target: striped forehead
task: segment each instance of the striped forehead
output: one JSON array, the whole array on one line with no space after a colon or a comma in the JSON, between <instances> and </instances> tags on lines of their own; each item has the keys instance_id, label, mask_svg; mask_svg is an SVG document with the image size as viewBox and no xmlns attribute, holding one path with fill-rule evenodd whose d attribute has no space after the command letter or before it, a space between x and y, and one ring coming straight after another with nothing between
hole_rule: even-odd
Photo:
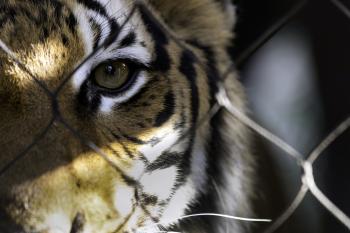
<instances>
[{"instance_id":1,"label":"striped forehead","mask_svg":"<svg viewBox=\"0 0 350 233\"><path fill-rule=\"evenodd\" d=\"M142 43L144 40L144 32L140 26L140 21L137 16L137 14L133 14L130 18L129 16L132 12L133 4L127 2L122 0L102 0L98 1L90 0L79 0L75 12L79 16L77 17L80 22L80 29L84 38L85 45L87 53L90 53L96 49L109 39L113 39L113 41L109 47L110 51L107 49L103 52L114 52L118 50L124 49L127 47L142 50ZM116 38L111 38L116 35L118 35Z\"/></svg>"},{"instance_id":2,"label":"striped forehead","mask_svg":"<svg viewBox=\"0 0 350 233\"><path fill-rule=\"evenodd\" d=\"M85 58L98 49L100 50L86 62L77 73L73 80L74 86L77 90L81 85L90 71L99 64L107 60L124 59L131 59L146 65L150 63L151 57L151 52L145 47L145 31L140 23L140 19L137 14L132 14L133 4L127 2L122 0L103 0L99 1L89 0L78 0L76 5L73 7L73 11L77 18L82 39L84 43L85 51ZM111 40L108 46L103 46L105 42Z\"/></svg>"}]
</instances>

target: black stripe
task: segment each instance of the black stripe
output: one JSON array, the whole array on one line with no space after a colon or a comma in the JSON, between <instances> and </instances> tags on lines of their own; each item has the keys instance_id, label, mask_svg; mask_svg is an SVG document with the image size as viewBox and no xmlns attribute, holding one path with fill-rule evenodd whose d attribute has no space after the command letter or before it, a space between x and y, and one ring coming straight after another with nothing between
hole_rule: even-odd
<instances>
[{"instance_id":1,"label":"black stripe","mask_svg":"<svg viewBox=\"0 0 350 233\"><path fill-rule=\"evenodd\" d=\"M155 127L159 127L169 120L174 113L175 109L175 99L174 95L171 91L167 93L164 98L164 105L163 103L164 109L160 112L159 112L155 120L155 124L154 125Z\"/></svg>"},{"instance_id":2,"label":"black stripe","mask_svg":"<svg viewBox=\"0 0 350 233\"><path fill-rule=\"evenodd\" d=\"M106 17L108 17L107 13L103 5L97 1L93 0L78 0L78 3L82 4L87 8L96 12L97 12L102 15Z\"/></svg>"},{"instance_id":3,"label":"black stripe","mask_svg":"<svg viewBox=\"0 0 350 233\"><path fill-rule=\"evenodd\" d=\"M87 79L83 84L80 89L79 94L78 92L76 107L77 113L80 117L85 118L90 115L96 113L98 108L101 103L101 96L95 86L92 84L90 79Z\"/></svg>"},{"instance_id":4,"label":"black stripe","mask_svg":"<svg viewBox=\"0 0 350 233\"><path fill-rule=\"evenodd\" d=\"M77 25L77 19L75 17L71 12L68 17L65 18L65 21L69 28L72 33L75 34L76 32L75 28Z\"/></svg>"},{"instance_id":5,"label":"black stripe","mask_svg":"<svg viewBox=\"0 0 350 233\"><path fill-rule=\"evenodd\" d=\"M181 107L181 112L179 120L174 124L174 128L172 129L177 130L181 130L181 132L185 131L185 125L187 121L186 115L185 113L186 111L184 106Z\"/></svg>"},{"instance_id":6,"label":"black stripe","mask_svg":"<svg viewBox=\"0 0 350 233\"><path fill-rule=\"evenodd\" d=\"M199 96L198 89L196 81L197 81L197 73L195 67L196 60L193 53L188 50L183 50L180 61L180 65L179 69L182 74L188 79L190 85L191 93L191 108L192 122L191 127L188 133L189 141L189 145L182 158L182 160L178 167L179 169L179 173L177 178L177 182L174 188L174 192L182 186L185 182L187 178L191 171L192 153L193 149L194 139L199 110Z\"/></svg>"},{"instance_id":7,"label":"black stripe","mask_svg":"<svg viewBox=\"0 0 350 233\"><path fill-rule=\"evenodd\" d=\"M119 169L119 171L121 175L121 177L123 180L127 185L135 187L135 188L140 187L140 183L136 180L129 176L125 174L121 171Z\"/></svg>"},{"instance_id":8,"label":"black stripe","mask_svg":"<svg viewBox=\"0 0 350 233\"><path fill-rule=\"evenodd\" d=\"M194 130L192 130L192 132L190 134L189 146L188 147L184 154L183 153L182 159L178 166L178 174L176 184L173 190L174 192L180 188L186 181L191 171L192 155L194 140L193 141L194 134Z\"/></svg>"},{"instance_id":9,"label":"black stripe","mask_svg":"<svg viewBox=\"0 0 350 233\"><path fill-rule=\"evenodd\" d=\"M134 158L135 156L129 149L125 144L120 142L119 144L120 144L125 152L129 157L130 158Z\"/></svg>"},{"instance_id":10,"label":"black stripe","mask_svg":"<svg viewBox=\"0 0 350 233\"><path fill-rule=\"evenodd\" d=\"M141 207L141 208L144 212L152 221L156 223L159 222L159 217L157 217L153 216L143 203L140 203L139 207Z\"/></svg>"},{"instance_id":11,"label":"black stripe","mask_svg":"<svg viewBox=\"0 0 350 233\"><path fill-rule=\"evenodd\" d=\"M133 45L136 41L136 34L133 32L131 32L121 40L119 47L121 48Z\"/></svg>"},{"instance_id":12,"label":"black stripe","mask_svg":"<svg viewBox=\"0 0 350 233\"><path fill-rule=\"evenodd\" d=\"M126 145L121 142L118 141L120 141L120 137L114 135L110 129L107 130L112 134L113 137L117 139L118 143L121 145L125 152L130 158L134 158L134 154L132 154L132 153ZM118 156L116 157L120 157L119 153L111 146L107 146L108 149L112 151L113 155ZM107 138L109 137L104 133L104 137ZM110 139L109 141L111 142Z\"/></svg>"},{"instance_id":13,"label":"black stripe","mask_svg":"<svg viewBox=\"0 0 350 233\"><path fill-rule=\"evenodd\" d=\"M56 22L59 22L61 20L62 16L62 10L63 6L60 2L53 0L49 2L51 3L53 10L54 8L54 15Z\"/></svg>"},{"instance_id":14,"label":"black stripe","mask_svg":"<svg viewBox=\"0 0 350 233\"><path fill-rule=\"evenodd\" d=\"M13 22L14 17L12 20L6 15L4 17L0 18L0 28L1 28L10 20Z\"/></svg>"},{"instance_id":15,"label":"black stripe","mask_svg":"<svg viewBox=\"0 0 350 233\"><path fill-rule=\"evenodd\" d=\"M123 143L119 142L120 139L119 136L117 140L120 145L122 145L123 148L127 154L130 158L133 158L134 156L130 151ZM113 155L114 155L120 158L120 155L112 146L108 145L107 148L112 151ZM109 136L103 131L101 131L104 137L108 139L109 142L113 142L109 140ZM111 129L110 131L110 129L106 127L109 132L111 133L113 138L111 139L116 138L113 134Z\"/></svg>"},{"instance_id":16,"label":"black stripe","mask_svg":"<svg viewBox=\"0 0 350 233\"><path fill-rule=\"evenodd\" d=\"M198 89L196 81L197 81L197 73L194 66L196 62L194 55L191 51L187 50L184 50L181 56L179 69L182 74L188 79L190 85L191 93L191 106L192 122L192 126L195 126L196 123L198 118L199 106L199 96Z\"/></svg>"},{"instance_id":17,"label":"black stripe","mask_svg":"<svg viewBox=\"0 0 350 233\"><path fill-rule=\"evenodd\" d=\"M109 35L104 42L104 47L106 48L116 40L119 35L119 33L121 29L119 25L116 21L115 19L110 19L108 22L110 26L110 31Z\"/></svg>"},{"instance_id":18,"label":"black stripe","mask_svg":"<svg viewBox=\"0 0 350 233\"><path fill-rule=\"evenodd\" d=\"M156 205L158 201L158 197L157 196L145 193L142 193L141 196L141 200L140 200L143 205L147 205L147 206L151 205L152 206Z\"/></svg>"},{"instance_id":19,"label":"black stripe","mask_svg":"<svg viewBox=\"0 0 350 233\"><path fill-rule=\"evenodd\" d=\"M41 23L40 18L34 16L32 13L25 8L21 7L17 7L3 6L4 7L0 7L0 12L2 12L3 13L5 18L7 18L7 20L11 20L13 23L15 20L15 19L19 12L24 15L30 20L34 22L37 25ZM40 17L40 13L39 16Z\"/></svg>"},{"instance_id":20,"label":"black stripe","mask_svg":"<svg viewBox=\"0 0 350 233\"><path fill-rule=\"evenodd\" d=\"M171 62L170 57L165 47L169 42L167 35L164 32L159 24L159 22L155 19L152 16L145 7L141 4L140 4L138 9L139 9L141 16L142 19L148 31L151 35L154 41L155 45L155 52L156 56L152 62L151 66L157 71L166 72L170 69L170 66Z\"/></svg>"},{"instance_id":21,"label":"black stripe","mask_svg":"<svg viewBox=\"0 0 350 233\"><path fill-rule=\"evenodd\" d=\"M218 91L218 83L220 80L220 74L217 67L217 63L215 54L213 48L209 46L204 45L197 41L191 40L193 41L188 41L188 43L196 47L204 52L206 60L207 60L206 73L210 90L210 103L212 107L216 102L215 94L216 95Z\"/></svg>"},{"instance_id":22,"label":"black stripe","mask_svg":"<svg viewBox=\"0 0 350 233\"><path fill-rule=\"evenodd\" d=\"M159 169L165 169L178 164L181 163L181 160L184 154L172 152L164 152L163 154L159 156L156 160L147 166L147 171L153 171Z\"/></svg>"},{"instance_id":23,"label":"black stripe","mask_svg":"<svg viewBox=\"0 0 350 233\"><path fill-rule=\"evenodd\" d=\"M130 136L125 134L122 134L122 138L123 137L129 141L135 144L140 145L144 145L148 143L148 142L142 140L135 137Z\"/></svg>"},{"instance_id":24,"label":"black stripe","mask_svg":"<svg viewBox=\"0 0 350 233\"><path fill-rule=\"evenodd\" d=\"M218 161L224 160L229 158L222 157L228 155L223 152L224 148L222 144L222 136L220 132L220 124L222 124L223 118L223 110L220 110L218 114L213 117L210 122L212 130L210 137L211 141L207 143L207 160L208 158L207 165L208 165L206 169L209 178L205 187L208 192L202 193L197 197L195 202L190 203L189 208L185 211L188 215L196 213L210 212L214 213L218 212L218 208L216 204L219 197L216 188L218 186L224 186L222 175L224 173L223 169ZM214 224L218 222L214 221L210 221L206 218L200 218L195 221L204 229L198 229L199 232L209 229L208 232L215 232ZM180 223L180 228L188 232L193 231L192 227L194 226L193 221L189 220Z\"/></svg>"},{"instance_id":25,"label":"black stripe","mask_svg":"<svg viewBox=\"0 0 350 233\"><path fill-rule=\"evenodd\" d=\"M12 10L12 14L8 12L8 7L4 6L0 3L0 22L3 21L8 20L10 16L12 19L13 20L14 19L17 13L13 8Z\"/></svg>"},{"instance_id":26,"label":"black stripe","mask_svg":"<svg viewBox=\"0 0 350 233\"><path fill-rule=\"evenodd\" d=\"M67 46L69 44L69 40L67 36L63 33L61 35L61 40L63 44L63 45Z\"/></svg>"},{"instance_id":27,"label":"black stripe","mask_svg":"<svg viewBox=\"0 0 350 233\"><path fill-rule=\"evenodd\" d=\"M144 145L149 144L153 146L160 142L161 140L157 137L155 137L151 139L148 141L144 141L135 137L131 136L121 133L121 135L118 135L111 131L110 132L117 140L121 140L123 138L135 144L140 145ZM118 129L119 132L122 132L120 131L122 130Z\"/></svg>"},{"instance_id":28,"label":"black stripe","mask_svg":"<svg viewBox=\"0 0 350 233\"><path fill-rule=\"evenodd\" d=\"M92 18L89 19L90 26L92 29L94 33L94 39L93 50L97 49L98 46L100 42L101 38L102 30L101 25L100 25Z\"/></svg>"}]
</instances>

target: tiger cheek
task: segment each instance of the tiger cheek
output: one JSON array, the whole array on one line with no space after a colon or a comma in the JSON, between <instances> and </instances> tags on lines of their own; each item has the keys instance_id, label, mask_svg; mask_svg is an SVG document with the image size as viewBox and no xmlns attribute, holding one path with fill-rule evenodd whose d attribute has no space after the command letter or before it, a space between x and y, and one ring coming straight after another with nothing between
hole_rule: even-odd
<instances>
[{"instance_id":1,"label":"tiger cheek","mask_svg":"<svg viewBox=\"0 0 350 233\"><path fill-rule=\"evenodd\" d=\"M207 115L217 90L218 78L230 61L224 51L232 35L226 28L223 13L214 0L179 0L145 1L103 0L46 0L40 1L0 0L1 17L0 38L12 48L29 52L17 53L29 69L13 64L0 71L0 127L1 163L12 169L0 178L0 232L5 223L6 232L74 233L141 232L138 228L181 218L185 213L193 213L199 210L232 214L231 203L246 203L246 198L236 198L244 195L230 192L232 184L227 180L237 180L238 187L249 186L240 184L240 175L233 177L232 168L243 176L249 161L249 154L245 144L245 129L237 122L221 114L212 122L201 122ZM233 94L241 108L240 86L230 77ZM202 229L201 221L193 221L196 232L222 232L215 229ZM7 76L19 77L18 73L26 77L17 82ZM224 193L223 208L217 198ZM178 229L182 232L194 232L186 229ZM159 232L162 227L150 229ZM12 109L3 114L4 109ZM26 86L22 90L17 86ZM3 220L3 213L8 219Z\"/></svg>"},{"instance_id":2,"label":"tiger cheek","mask_svg":"<svg viewBox=\"0 0 350 233\"><path fill-rule=\"evenodd\" d=\"M118 105L111 114L104 116L101 113L101 117L106 120L105 123L117 134L125 134L136 137L141 137L154 128L160 127L163 121L169 120L165 113L167 111L174 112L168 109L174 108L173 101L169 100L169 93L171 93L171 89L166 78L166 77L150 74L150 81L146 87L141 90L138 94L125 103Z\"/></svg>"},{"instance_id":3,"label":"tiger cheek","mask_svg":"<svg viewBox=\"0 0 350 233\"><path fill-rule=\"evenodd\" d=\"M135 204L134 193L134 189L124 184L120 176L99 154L89 153L75 160L69 165L55 170L48 174L37 179L30 189L37 190L32 200L26 203L27 208L31 209L36 211L30 216L18 216L29 225L34 226L47 226L47 230L61 230L64 232L68 232L74 219L80 214L83 219L83 224L85 229L90 229L96 232L101 231L108 232L122 225L123 219L127 218L132 212ZM82 202L86 204L81 205Z\"/></svg>"}]
</instances>

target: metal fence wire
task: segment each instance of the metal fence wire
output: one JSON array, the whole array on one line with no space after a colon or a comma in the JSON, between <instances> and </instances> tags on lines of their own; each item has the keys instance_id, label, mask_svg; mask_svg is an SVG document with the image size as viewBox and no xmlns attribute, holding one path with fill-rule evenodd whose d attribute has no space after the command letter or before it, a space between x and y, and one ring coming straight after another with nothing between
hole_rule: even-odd
<instances>
[{"instance_id":1,"label":"metal fence wire","mask_svg":"<svg viewBox=\"0 0 350 233\"><path fill-rule=\"evenodd\" d=\"M261 136L275 145L284 151L296 161L296 166L300 167L302 171L300 175L301 185L299 191L292 202L288 207L277 219L273 219L271 223L263 233L273 233L283 225L291 216L301 204L307 193L311 193L335 218L350 231L350 218L323 193L318 187L313 175L313 165L326 149L346 131L350 128L350 115L340 124L307 156L303 155L290 145L254 121L248 116L236 108L230 101L227 96L223 84L220 90L216 96L216 103L205 117L199 120L196 127L200 127L205 122L209 120L221 109L226 110L239 120ZM109 46L112 41L108 40L98 47L75 68L54 91L50 91L46 84L40 80L18 59L13 51L0 39L0 48L25 72L29 75L40 88L44 91L51 101L52 109L52 118L48 124L34 139L28 146L11 161L0 168L0 176L6 173L13 165L24 157L47 133L54 123L61 123L75 137L106 160L112 166L120 170L110 158L95 144L84 136L65 120L60 111L58 97L61 91L72 77L87 61L104 48ZM308 1L300 1L292 9L271 27L261 37L239 56L235 63L226 68L228 69L221 78L221 84L231 73L236 71L236 67L244 62L268 41L287 23L299 12L303 9ZM136 0L134 5L130 13L118 30L114 32L113 38L116 38L127 23L136 11L141 8L148 16L155 23L179 46L186 49L187 45L179 38L161 24L142 0ZM344 14L350 18L350 10L338 0L329 0ZM193 57L200 66L207 67L193 53Z\"/></svg>"}]
</instances>

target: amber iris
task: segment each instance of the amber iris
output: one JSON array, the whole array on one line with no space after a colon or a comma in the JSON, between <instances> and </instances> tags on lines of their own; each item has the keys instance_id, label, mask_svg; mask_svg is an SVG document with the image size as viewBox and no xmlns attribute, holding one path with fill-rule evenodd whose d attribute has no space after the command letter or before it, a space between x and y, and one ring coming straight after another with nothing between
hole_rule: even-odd
<instances>
[{"instance_id":1,"label":"amber iris","mask_svg":"<svg viewBox=\"0 0 350 233\"><path fill-rule=\"evenodd\" d=\"M130 72L128 67L127 64L120 61L111 61L99 65L94 71L94 78L96 82L100 87L113 90L121 88L126 84L130 75L129 74Z\"/></svg>"}]
</instances>

